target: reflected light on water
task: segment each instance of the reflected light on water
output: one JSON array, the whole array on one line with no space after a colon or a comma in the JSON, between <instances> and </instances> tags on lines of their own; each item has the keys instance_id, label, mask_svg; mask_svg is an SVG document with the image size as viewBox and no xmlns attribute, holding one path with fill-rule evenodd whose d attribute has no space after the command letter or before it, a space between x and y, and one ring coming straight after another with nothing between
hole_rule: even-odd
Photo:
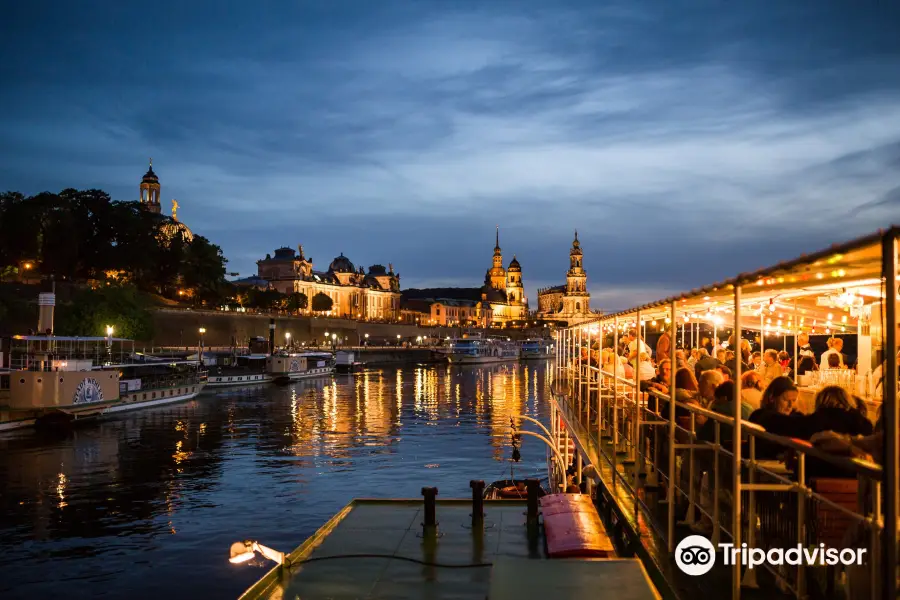
<instances>
[{"instance_id":1,"label":"reflected light on water","mask_svg":"<svg viewBox=\"0 0 900 600\"><path fill-rule=\"evenodd\" d=\"M232 569L220 556L236 531L252 533L279 548L294 548L355 497L418 497L423 486L436 485L444 498L470 498L469 480L480 479L488 482L508 477L513 466L517 477L545 476L545 448L538 442L523 442L521 463L510 463L509 419L525 411L547 422L550 372L541 362L525 365L445 366L369 369L357 374L297 381L286 386L264 385L206 393L196 402L137 411L56 437L44 437L31 433L0 438L0 533L7 549L0 556L0 597L92 597L98 588L110 597L236 597L269 568L251 561L242 569Z\"/></svg>"}]
</instances>

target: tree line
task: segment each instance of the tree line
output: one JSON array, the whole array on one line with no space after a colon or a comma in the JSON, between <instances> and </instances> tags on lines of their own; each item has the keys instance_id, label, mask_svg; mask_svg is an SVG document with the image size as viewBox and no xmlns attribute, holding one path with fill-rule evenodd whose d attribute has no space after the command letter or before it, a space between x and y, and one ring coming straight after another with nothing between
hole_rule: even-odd
<instances>
[{"instance_id":1,"label":"tree line","mask_svg":"<svg viewBox=\"0 0 900 600\"><path fill-rule=\"evenodd\" d=\"M222 301L230 292L225 279L225 258L220 247L198 234L189 240L179 234L171 235L174 224L172 218L147 211L138 201L114 201L104 191L66 189L58 193L45 192L32 196L10 191L0 194L0 276L8 280L26 266L34 270L34 274L60 281L92 281L129 284L140 290L175 299L187 289L198 304L213 304Z\"/></svg>"}]
</instances>

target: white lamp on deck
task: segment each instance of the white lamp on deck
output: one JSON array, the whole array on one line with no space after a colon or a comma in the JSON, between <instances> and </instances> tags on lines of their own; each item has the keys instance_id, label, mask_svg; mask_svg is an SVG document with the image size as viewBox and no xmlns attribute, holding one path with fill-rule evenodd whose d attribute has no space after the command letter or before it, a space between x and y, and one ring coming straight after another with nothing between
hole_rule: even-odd
<instances>
[{"instance_id":1,"label":"white lamp on deck","mask_svg":"<svg viewBox=\"0 0 900 600\"><path fill-rule=\"evenodd\" d=\"M240 542L236 542L231 545L229 561L233 564L239 564L250 560L255 557L255 553L258 552L266 558L275 562L280 565L285 564L285 554L260 544L255 541L247 540Z\"/></svg>"}]
</instances>

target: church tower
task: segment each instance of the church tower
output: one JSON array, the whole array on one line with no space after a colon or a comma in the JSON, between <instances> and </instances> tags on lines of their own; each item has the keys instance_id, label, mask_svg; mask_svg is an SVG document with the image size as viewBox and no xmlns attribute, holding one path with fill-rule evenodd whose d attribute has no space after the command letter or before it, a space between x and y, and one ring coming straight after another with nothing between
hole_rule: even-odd
<instances>
[{"instance_id":1,"label":"church tower","mask_svg":"<svg viewBox=\"0 0 900 600\"><path fill-rule=\"evenodd\" d=\"M488 278L492 288L506 291L507 278L505 270L502 263L503 262L501 249L499 245L499 226L497 226L496 235L496 241L493 256L493 263L492 267L488 272Z\"/></svg>"},{"instance_id":2,"label":"church tower","mask_svg":"<svg viewBox=\"0 0 900 600\"><path fill-rule=\"evenodd\" d=\"M510 304L524 304L524 289L522 279L522 272L521 267L515 255L507 268L507 278L506 291L508 300Z\"/></svg>"},{"instance_id":3,"label":"church tower","mask_svg":"<svg viewBox=\"0 0 900 600\"><path fill-rule=\"evenodd\" d=\"M589 294L586 288L586 281L587 277L582 265L583 255L576 231L570 254L570 268L567 272L566 279L566 292L564 300L564 312L573 315L589 313Z\"/></svg>"},{"instance_id":4,"label":"church tower","mask_svg":"<svg viewBox=\"0 0 900 600\"><path fill-rule=\"evenodd\" d=\"M148 171L143 177L140 186L140 201L142 206L151 212L159 214L161 210L160 203L160 184L157 176L152 169L152 159L150 159L150 165Z\"/></svg>"}]
</instances>

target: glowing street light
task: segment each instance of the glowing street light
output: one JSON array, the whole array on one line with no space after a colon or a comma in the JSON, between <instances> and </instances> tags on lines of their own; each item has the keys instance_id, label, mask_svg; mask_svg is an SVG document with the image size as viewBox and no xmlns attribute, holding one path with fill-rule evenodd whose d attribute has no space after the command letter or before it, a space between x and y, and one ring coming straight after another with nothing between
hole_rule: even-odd
<instances>
[{"instance_id":1,"label":"glowing street light","mask_svg":"<svg viewBox=\"0 0 900 600\"><path fill-rule=\"evenodd\" d=\"M290 345L291 333L289 332L285 332L286 347Z\"/></svg>"},{"instance_id":2,"label":"glowing street light","mask_svg":"<svg viewBox=\"0 0 900 600\"><path fill-rule=\"evenodd\" d=\"M112 325L107 325L106 328L106 334L108 338L111 338L113 334L114 328Z\"/></svg>"}]
</instances>

